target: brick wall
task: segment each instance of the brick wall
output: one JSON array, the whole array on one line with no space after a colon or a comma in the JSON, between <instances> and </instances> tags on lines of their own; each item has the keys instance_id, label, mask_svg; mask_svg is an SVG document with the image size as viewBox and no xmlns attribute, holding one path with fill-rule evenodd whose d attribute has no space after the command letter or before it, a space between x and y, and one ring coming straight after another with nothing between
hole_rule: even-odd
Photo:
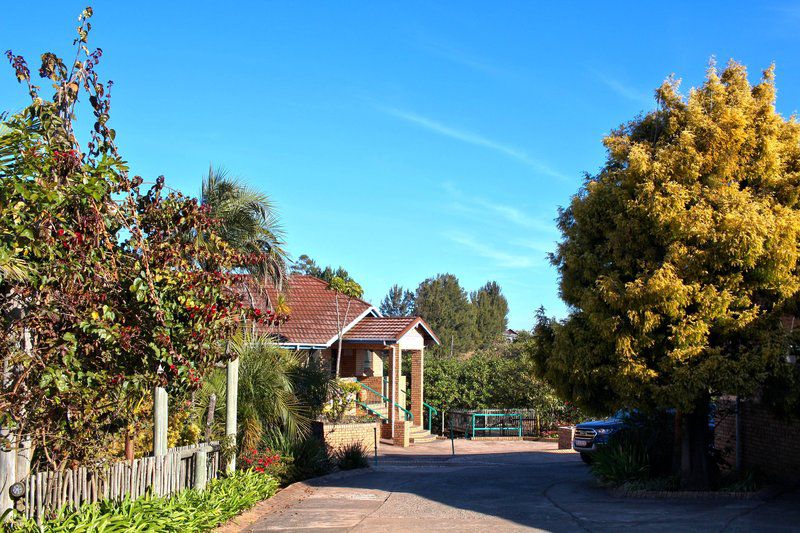
<instances>
[{"instance_id":1,"label":"brick wall","mask_svg":"<svg viewBox=\"0 0 800 533\"><path fill-rule=\"evenodd\" d=\"M342 352L342 360L340 364L340 376L347 377L356 376L361 373L361 368L358 368L357 363L357 350L343 347Z\"/></svg>"},{"instance_id":2,"label":"brick wall","mask_svg":"<svg viewBox=\"0 0 800 533\"><path fill-rule=\"evenodd\" d=\"M394 424L394 432L393 445L397 446L408 447L410 444L410 438L411 422L403 420L396 420Z\"/></svg>"},{"instance_id":3,"label":"brick wall","mask_svg":"<svg viewBox=\"0 0 800 533\"><path fill-rule=\"evenodd\" d=\"M381 393L383 385L383 376L371 376L369 377L364 377L358 378L358 380L373 389L379 393ZM379 396L369 391L366 391L366 403L382 403L383 399Z\"/></svg>"},{"instance_id":4,"label":"brick wall","mask_svg":"<svg viewBox=\"0 0 800 533\"><path fill-rule=\"evenodd\" d=\"M315 422L313 428L313 432L316 437L323 439L328 446L332 450L358 442L362 444L367 452L370 454L374 453L374 446L375 428L378 427L378 437L380 440L380 429L376 423L367 423L333 424L329 423Z\"/></svg>"},{"instance_id":5,"label":"brick wall","mask_svg":"<svg viewBox=\"0 0 800 533\"><path fill-rule=\"evenodd\" d=\"M740 406L741 446L742 466L759 471L774 479L783 481L800 480L800 422L781 419L773 414L764 406L754 401L741 401ZM715 447L723 453L723 458L731 468L735 463L736 450L735 415L735 403L732 399L718 402L717 422L715 430Z\"/></svg>"}]
</instances>

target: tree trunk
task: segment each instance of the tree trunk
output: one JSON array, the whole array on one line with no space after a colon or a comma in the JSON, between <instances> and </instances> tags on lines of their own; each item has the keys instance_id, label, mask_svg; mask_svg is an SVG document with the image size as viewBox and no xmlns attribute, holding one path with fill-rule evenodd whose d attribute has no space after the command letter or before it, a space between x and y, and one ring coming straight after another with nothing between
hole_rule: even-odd
<instances>
[{"instance_id":1,"label":"tree trunk","mask_svg":"<svg viewBox=\"0 0 800 533\"><path fill-rule=\"evenodd\" d=\"M208 409L206 417L205 428L204 442L208 445L211 440L212 428L216 406L216 394L212 393L209 399Z\"/></svg>"},{"instance_id":2,"label":"tree trunk","mask_svg":"<svg viewBox=\"0 0 800 533\"><path fill-rule=\"evenodd\" d=\"M124 444L124 449L125 459L128 461L133 461L135 456L133 436L130 428L126 428Z\"/></svg>"},{"instance_id":3,"label":"tree trunk","mask_svg":"<svg viewBox=\"0 0 800 533\"><path fill-rule=\"evenodd\" d=\"M710 482L708 455L708 432L709 398L705 395L696 402L692 412L684 414L682 418L681 453L681 461L680 478L682 487L691 490L705 490L709 488Z\"/></svg>"}]
</instances>

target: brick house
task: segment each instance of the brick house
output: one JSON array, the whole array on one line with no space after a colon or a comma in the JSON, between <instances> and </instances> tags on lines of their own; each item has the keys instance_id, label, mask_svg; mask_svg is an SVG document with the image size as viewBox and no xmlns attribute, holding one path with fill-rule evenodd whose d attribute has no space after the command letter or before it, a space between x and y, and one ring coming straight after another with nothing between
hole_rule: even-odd
<instances>
[{"instance_id":1,"label":"brick house","mask_svg":"<svg viewBox=\"0 0 800 533\"><path fill-rule=\"evenodd\" d=\"M433 439L426 427L429 407L424 402L424 355L426 347L439 344L439 340L427 323L421 317L383 317L375 307L362 299L352 299L348 305L347 298L339 295L337 320L337 294L327 288L327 282L314 277L294 274L287 279L282 292L290 309L290 319L278 327L270 328L267 332L274 335L279 346L299 352L310 360L319 361L335 375L339 343L339 323L343 324L340 377L357 381L363 388L360 398L361 409L381 420L381 437L401 446ZM246 296L255 307L270 309L280 296L275 288L256 290L245 286ZM402 375L403 358L410 360L410 376Z\"/></svg>"}]
</instances>

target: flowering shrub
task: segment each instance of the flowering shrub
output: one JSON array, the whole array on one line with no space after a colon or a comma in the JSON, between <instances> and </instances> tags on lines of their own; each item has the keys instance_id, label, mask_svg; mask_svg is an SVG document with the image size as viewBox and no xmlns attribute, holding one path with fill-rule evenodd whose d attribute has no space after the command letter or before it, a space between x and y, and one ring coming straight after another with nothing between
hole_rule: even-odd
<instances>
[{"instance_id":1,"label":"flowering shrub","mask_svg":"<svg viewBox=\"0 0 800 533\"><path fill-rule=\"evenodd\" d=\"M26 85L31 105L11 117L0 116L0 312L8 319L0 332L8 385L0 393L0 425L31 438L36 453L57 468L66 459L85 459L105 452L95 444L97 433L132 426L155 385L167 387L173 397L185 397L200 387L203 377L229 357L221 340L229 337L246 318L268 323L286 318L242 307L233 286L242 268L262 261L258 254L240 254L225 243L207 206L168 188L162 176L146 186L142 177L129 175L127 164L118 151L109 113L112 82L102 82L96 69L103 52L87 48L92 10L88 7L79 17L76 60L66 63L52 52L43 54L39 75L56 91L51 101L42 96L23 57L6 52L19 83ZM76 138L74 118L79 101L95 119L84 146Z\"/></svg>"},{"instance_id":2,"label":"flowering shrub","mask_svg":"<svg viewBox=\"0 0 800 533\"><path fill-rule=\"evenodd\" d=\"M282 459L280 454L274 453L269 449L260 450L253 448L246 450L239 454L238 460L242 468L246 470L251 469L258 473L269 473L274 475L277 468L281 463Z\"/></svg>"},{"instance_id":3,"label":"flowering shrub","mask_svg":"<svg viewBox=\"0 0 800 533\"><path fill-rule=\"evenodd\" d=\"M329 398L327 404L323 410L323 413L329 421L334 422L341 421L345 414L352 410L356 404L357 395L363 388L356 382L339 379L332 381L329 391Z\"/></svg>"}]
</instances>

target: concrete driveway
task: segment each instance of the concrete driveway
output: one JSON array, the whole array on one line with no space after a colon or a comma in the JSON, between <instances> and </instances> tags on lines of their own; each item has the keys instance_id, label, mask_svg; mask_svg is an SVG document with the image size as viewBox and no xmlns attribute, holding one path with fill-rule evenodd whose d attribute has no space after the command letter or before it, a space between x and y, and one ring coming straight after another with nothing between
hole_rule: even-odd
<instances>
[{"instance_id":1,"label":"concrete driveway","mask_svg":"<svg viewBox=\"0 0 800 533\"><path fill-rule=\"evenodd\" d=\"M641 528L651 531L796 531L800 528L800 496L796 493L785 494L769 501L724 499L637 499L614 496L594 483L586 467L575 453L557 450L555 444L539 442L473 442L456 440L456 456L451 456L450 441L439 441L402 450L385 446L377 468L331 476L307 483L299 490L287 490L280 504L264 509L256 522L243 531L445 531L510 531L533 530L558 531L597 531Z\"/></svg>"}]
</instances>

